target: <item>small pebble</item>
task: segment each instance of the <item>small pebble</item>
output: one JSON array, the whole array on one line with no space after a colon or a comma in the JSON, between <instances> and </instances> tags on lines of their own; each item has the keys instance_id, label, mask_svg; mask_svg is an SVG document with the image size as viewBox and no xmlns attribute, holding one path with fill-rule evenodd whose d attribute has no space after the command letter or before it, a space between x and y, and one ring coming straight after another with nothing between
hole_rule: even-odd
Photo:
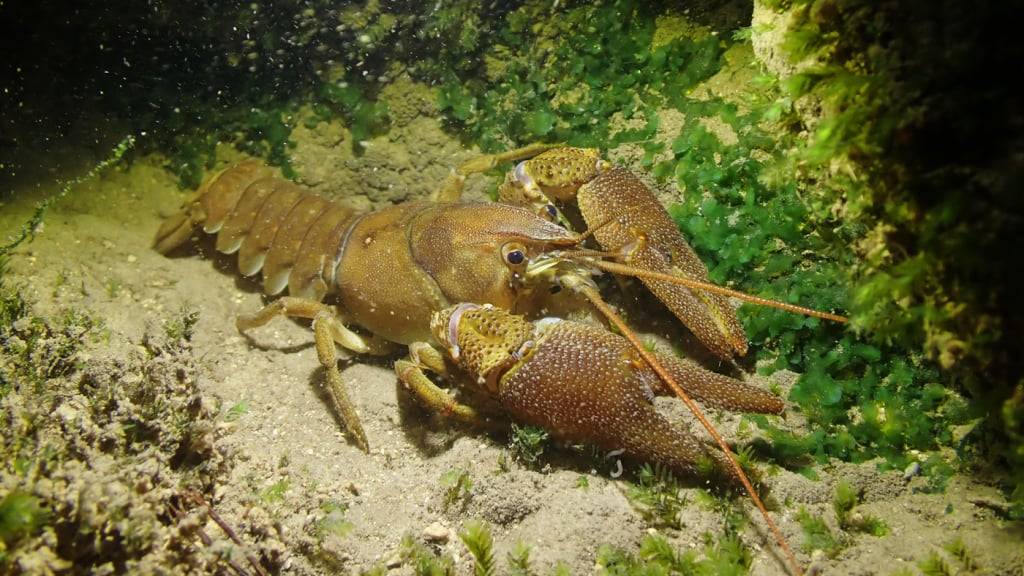
<instances>
[{"instance_id":1,"label":"small pebble","mask_svg":"<svg viewBox=\"0 0 1024 576\"><path fill-rule=\"evenodd\" d=\"M438 543L447 543L450 538L451 534L450 530L442 525L438 522L434 522L423 530L422 535L426 541Z\"/></svg>"},{"instance_id":2,"label":"small pebble","mask_svg":"<svg viewBox=\"0 0 1024 576\"><path fill-rule=\"evenodd\" d=\"M908 465L905 469L903 475L904 480L909 480L920 473L921 469L921 466L919 462L915 461Z\"/></svg>"},{"instance_id":3,"label":"small pebble","mask_svg":"<svg viewBox=\"0 0 1024 576\"><path fill-rule=\"evenodd\" d=\"M821 549L814 549L811 555L811 563L806 572L806 576L815 576L823 573L827 567L827 556Z\"/></svg>"}]
</instances>

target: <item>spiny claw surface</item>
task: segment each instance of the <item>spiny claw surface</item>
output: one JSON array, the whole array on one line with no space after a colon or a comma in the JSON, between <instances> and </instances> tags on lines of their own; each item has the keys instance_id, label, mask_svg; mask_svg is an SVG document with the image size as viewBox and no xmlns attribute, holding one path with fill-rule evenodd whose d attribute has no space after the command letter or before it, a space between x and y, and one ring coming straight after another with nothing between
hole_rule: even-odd
<instances>
[{"instance_id":1,"label":"spiny claw surface","mask_svg":"<svg viewBox=\"0 0 1024 576\"><path fill-rule=\"evenodd\" d=\"M623 450L632 457L662 463L682 472L693 472L699 461L710 459L725 474L732 475L721 454L694 436L690 430L672 424L654 408L653 396L662 391L656 375L638 357L627 340L595 326L550 318L533 323L500 309L463 305L437 313L433 323L435 336L452 351L459 350L455 360L495 394L516 421L544 427L557 438L572 442L589 442L607 450ZM691 395L713 406L776 414L783 409L782 401L765 391L668 356L659 357Z\"/></svg>"},{"instance_id":2,"label":"spiny claw surface","mask_svg":"<svg viewBox=\"0 0 1024 576\"><path fill-rule=\"evenodd\" d=\"M499 191L499 200L520 203L520 193L512 190L523 189L528 200L547 202L554 200L567 201L572 199L581 185L591 180L605 168L606 164L600 158L598 150L590 149L562 147L550 150L518 164Z\"/></svg>"},{"instance_id":3,"label":"spiny claw surface","mask_svg":"<svg viewBox=\"0 0 1024 576\"><path fill-rule=\"evenodd\" d=\"M605 250L626 253L624 263L648 270L684 276L691 279L708 282L707 269L681 235L668 213L646 186L630 171L617 167L603 172L579 189L577 199L580 210L589 227L597 227L594 236ZM746 354L748 345L746 337L731 305L723 296L690 289L670 282L643 278L643 282L694 334L702 343L721 358L728 359Z\"/></svg>"}]
</instances>

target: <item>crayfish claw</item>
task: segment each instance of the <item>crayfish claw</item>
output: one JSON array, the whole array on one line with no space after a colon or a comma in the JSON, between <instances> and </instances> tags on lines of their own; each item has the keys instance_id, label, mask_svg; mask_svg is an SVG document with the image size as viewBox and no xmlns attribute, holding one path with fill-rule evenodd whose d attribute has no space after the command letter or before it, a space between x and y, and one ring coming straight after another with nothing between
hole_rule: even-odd
<instances>
[{"instance_id":1,"label":"crayfish claw","mask_svg":"<svg viewBox=\"0 0 1024 576\"><path fill-rule=\"evenodd\" d=\"M622 253L623 262L637 268L708 282L707 269L683 237L667 212L650 190L633 174L624 168L616 167L602 172L578 190L577 199L580 211L588 226L595 229L594 236L605 251ZM664 280L641 278L644 283L694 334L700 341L719 357L728 360L746 353L748 344L745 334L728 300L721 295L695 290Z\"/></svg>"},{"instance_id":2,"label":"crayfish claw","mask_svg":"<svg viewBox=\"0 0 1024 576\"><path fill-rule=\"evenodd\" d=\"M691 396L712 407L732 411L768 414L781 414L785 408L784 402L778 397L763 389L709 370L690 360L680 359L670 355L657 353L656 357L672 376ZM651 372L650 379L655 385L651 387L656 395L673 395L672 391L644 364L643 369Z\"/></svg>"},{"instance_id":3,"label":"crayfish claw","mask_svg":"<svg viewBox=\"0 0 1024 576\"><path fill-rule=\"evenodd\" d=\"M592 443L605 450L621 449L630 457L662 463L685 473L695 472L697 462L708 457L705 447L694 435L682 432L657 411L645 392L646 384L629 361L629 345L619 337L596 327L564 321L552 324L527 362L508 372L499 393L500 402L517 421L546 428L555 437L566 441Z\"/></svg>"},{"instance_id":4,"label":"crayfish claw","mask_svg":"<svg viewBox=\"0 0 1024 576\"><path fill-rule=\"evenodd\" d=\"M450 350L460 345L459 366L487 387L516 421L545 428L562 441L592 443L605 450L623 450L626 455L642 460L659 462L684 473L694 473L708 461L728 476L732 474L723 454L703 442L689 430L669 422L651 402L652 386L658 379L645 364L637 363L632 346L626 339L595 326L567 321L549 320L530 323L499 308L472 307L453 317L451 308L435 315L434 334ZM665 363L695 395L712 405L766 412L781 412L782 402L770 394L736 380L710 373L695 365L665 357Z\"/></svg>"}]
</instances>

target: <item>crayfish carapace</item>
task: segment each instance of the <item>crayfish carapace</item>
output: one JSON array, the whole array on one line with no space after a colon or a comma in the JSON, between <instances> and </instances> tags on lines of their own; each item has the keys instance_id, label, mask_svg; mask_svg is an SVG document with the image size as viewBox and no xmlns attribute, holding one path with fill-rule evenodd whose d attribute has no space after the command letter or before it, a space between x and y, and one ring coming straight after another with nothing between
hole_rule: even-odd
<instances>
[{"instance_id":1,"label":"crayfish carapace","mask_svg":"<svg viewBox=\"0 0 1024 576\"><path fill-rule=\"evenodd\" d=\"M706 456L728 475L740 479L774 531L774 525L728 447L689 396L726 409L781 413L783 402L758 388L708 371L695 364L648 351L600 295L592 276L604 272L638 277L709 350L727 361L746 352L747 341L727 295L840 321L844 318L760 299L709 284L706 269L652 193L634 174L601 160L595 150L536 145L475 160L455 170L434 201L409 202L362 215L277 177L256 161L247 161L215 174L158 232L154 247L163 254L188 241L197 226L216 236L217 251L238 254L238 267L245 276L262 271L264 293L289 292L257 312L237 319L242 332L264 324L279 315L312 319L318 356L326 372L330 396L355 442L365 451L370 446L337 368L335 344L359 353L389 353L394 343L410 345L410 359L395 363L399 378L429 406L468 422L480 421L475 409L458 403L426 376L424 370L447 377L447 356L492 394L517 420L542 425L566 440L591 442L687 471ZM682 398L717 442L719 452L673 426L652 408L651 395L672 392ZM508 161L519 161L498 192L501 202L458 202L465 177ZM622 337L597 326L547 319L551 293L562 288L559 309L570 308L615 325ZM570 222L581 220L586 232L573 232ZM592 237L597 247L584 246Z\"/></svg>"}]
</instances>

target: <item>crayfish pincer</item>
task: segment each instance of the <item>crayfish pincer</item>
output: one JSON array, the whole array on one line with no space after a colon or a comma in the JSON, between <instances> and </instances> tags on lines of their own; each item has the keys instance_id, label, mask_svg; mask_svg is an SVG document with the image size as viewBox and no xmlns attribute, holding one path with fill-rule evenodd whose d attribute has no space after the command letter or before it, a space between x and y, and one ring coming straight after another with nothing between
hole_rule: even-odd
<instances>
[{"instance_id":1,"label":"crayfish pincer","mask_svg":"<svg viewBox=\"0 0 1024 576\"><path fill-rule=\"evenodd\" d=\"M726 476L735 476L719 450L699 440L690 431L671 423L654 408L653 396L672 394L625 338L589 324L551 318L532 321L499 308L466 303L437 312L432 318L432 331L458 369L494 397L515 421L540 426L562 441L591 443L605 450L619 450L639 460L659 462L685 473L693 473L700 461L709 461ZM694 363L664 354L655 356L690 395L709 406L736 411L779 414L785 406L779 398L759 388L707 370ZM439 366L436 360L424 362L420 364L403 360L395 364L401 379L425 398L433 398L438 411L460 416L463 420L483 424L473 409L451 400L427 378L420 366ZM413 346L414 354L422 355L427 348ZM442 366L436 368L441 375L450 373Z\"/></svg>"}]
</instances>

